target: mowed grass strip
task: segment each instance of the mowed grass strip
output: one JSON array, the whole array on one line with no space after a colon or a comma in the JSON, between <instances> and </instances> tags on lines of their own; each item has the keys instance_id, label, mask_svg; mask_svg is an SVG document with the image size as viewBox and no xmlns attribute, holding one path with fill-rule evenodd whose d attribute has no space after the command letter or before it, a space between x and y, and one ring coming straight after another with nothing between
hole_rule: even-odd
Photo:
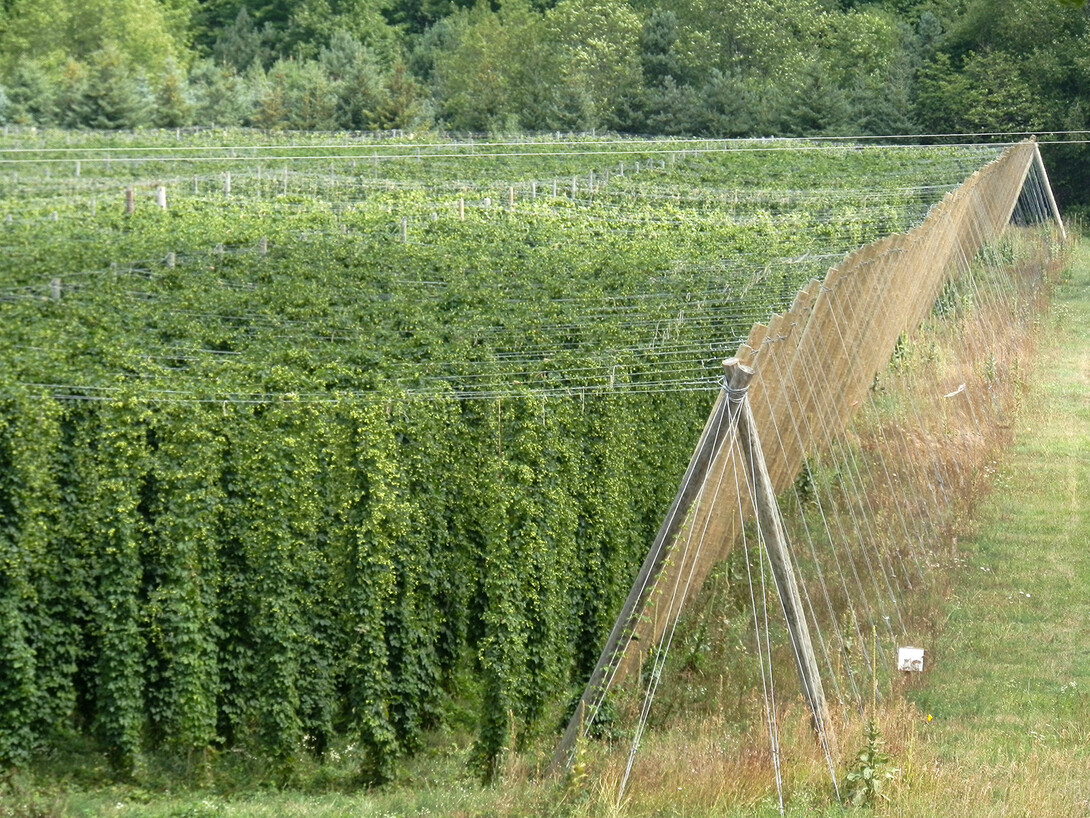
<instances>
[{"instance_id":1,"label":"mowed grass strip","mask_svg":"<svg viewBox=\"0 0 1090 818\"><path fill-rule=\"evenodd\" d=\"M1058 290L1026 403L1018 416L1013 445L1000 466L994 493L985 505L976 535L965 545L969 566L948 603L939 639L928 656L929 668L911 694L922 716L933 716L922 728L912 757L905 760L905 779L885 811L896 815L1090 815L1090 244L1084 239L1076 249L1069 279Z\"/></svg>"}]
</instances>

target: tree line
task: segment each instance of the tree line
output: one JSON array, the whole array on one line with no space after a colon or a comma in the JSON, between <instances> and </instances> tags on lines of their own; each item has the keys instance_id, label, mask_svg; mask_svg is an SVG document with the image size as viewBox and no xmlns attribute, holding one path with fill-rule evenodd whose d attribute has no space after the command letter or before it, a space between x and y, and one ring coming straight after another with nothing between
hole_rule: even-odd
<instances>
[{"instance_id":1,"label":"tree line","mask_svg":"<svg viewBox=\"0 0 1090 818\"><path fill-rule=\"evenodd\" d=\"M606 0L301 0L4 0L0 7L0 119L5 123L97 128L176 127L190 125L245 125L273 129L375 129L439 127L455 131L491 132L607 129L632 133L746 136L1078 129L1086 127L1090 66L1085 8L1053 0Z\"/></svg>"},{"instance_id":2,"label":"tree line","mask_svg":"<svg viewBox=\"0 0 1090 818\"><path fill-rule=\"evenodd\" d=\"M0 117L6 123L102 128L201 125L247 125L275 129L378 129L435 126L456 131L492 132L603 129L637 133L744 136L1068 129L1085 127L1090 64L1085 9L1055 0L790 0L480 0L181 0L3 0L0 10Z\"/></svg>"}]
</instances>

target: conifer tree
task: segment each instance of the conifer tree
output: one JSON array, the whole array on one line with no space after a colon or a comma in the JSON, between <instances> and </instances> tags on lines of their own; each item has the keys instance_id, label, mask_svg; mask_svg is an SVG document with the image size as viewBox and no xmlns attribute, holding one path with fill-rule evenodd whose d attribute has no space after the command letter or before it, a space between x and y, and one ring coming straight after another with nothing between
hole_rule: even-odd
<instances>
[{"instance_id":1,"label":"conifer tree","mask_svg":"<svg viewBox=\"0 0 1090 818\"><path fill-rule=\"evenodd\" d=\"M90 59L87 85L81 103L83 110L81 117L85 126L98 129L136 128L148 124L151 101L145 77L130 68L124 54L112 43L105 48L92 54Z\"/></svg>"}]
</instances>

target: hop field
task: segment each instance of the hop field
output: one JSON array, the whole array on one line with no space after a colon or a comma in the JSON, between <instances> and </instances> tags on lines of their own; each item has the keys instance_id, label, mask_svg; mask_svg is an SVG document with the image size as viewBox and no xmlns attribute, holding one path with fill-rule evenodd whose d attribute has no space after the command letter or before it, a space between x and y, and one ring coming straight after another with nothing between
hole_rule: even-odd
<instances>
[{"instance_id":1,"label":"hop field","mask_svg":"<svg viewBox=\"0 0 1090 818\"><path fill-rule=\"evenodd\" d=\"M209 133L102 136L20 132L0 141L0 605L0 763L21 763L78 733L94 743L120 772L136 772L150 755L181 758L237 746L286 779L304 756L322 757L345 739L359 749L359 773L369 781L387 780L435 727L460 719L477 731L476 762L487 776L504 750L548 729L585 676L674 491L720 381L720 362L750 329L856 246L917 224L935 202L998 151L982 146L910 147L791 141L744 142L570 138L484 142Z\"/></svg>"}]
</instances>

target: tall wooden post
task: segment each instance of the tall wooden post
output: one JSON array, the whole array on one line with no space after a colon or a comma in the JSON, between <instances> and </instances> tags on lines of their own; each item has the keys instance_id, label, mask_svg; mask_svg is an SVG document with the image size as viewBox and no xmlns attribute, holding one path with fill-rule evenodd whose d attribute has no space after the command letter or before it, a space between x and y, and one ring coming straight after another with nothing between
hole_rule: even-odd
<instances>
[{"instance_id":1,"label":"tall wooden post","mask_svg":"<svg viewBox=\"0 0 1090 818\"><path fill-rule=\"evenodd\" d=\"M758 524L763 536L778 593L782 604L803 692L811 711L815 730L832 747L831 723L803 604L796 579L792 560L772 484L763 455L750 406L744 397L755 371L733 358L724 361L728 398L739 401L740 407L736 415L739 445L755 502Z\"/></svg>"},{"instance_id":2,"label":"tall wooden post","mask_svg":"<svg viewBox=\"0 0 1090 818\"><path fill-rule=\"evenodd\" d=\"M812 712L814 727L831 753L835 745L824 692L793 567L772 484L762 455L752 413L745 395L755 371L733 358L724 361L725 376L723 392L706 424L680 488L622 608L596 666L551 760L550 771L557 774L569 767L575 744L583 734L586 723L603 701L612 682L613 672L623 659L639 620L646 610L657 581L668 564L674 542L682 528L708 474L723 455L723 445L736 433L755 501L759 526L763 533L778 592L783 605L803 692Z\"/></svg>"},{"instance_id":3,"label":"tall wooden post","mask_svg":"<svg viewBox=\"0 0 1090 818\"><path fill-rule=\"evenodd\" d=\"M712 466L724 444L730 437L736 418L732 415L740 406L721 395L705 426L680 487L624 603L595 667L551 761L550 772L557 774L567 769L571 761L574 745L583 734L587 718L593 714L604 699L612 682L613 672L621 662L654 590L657 580L667 566L674 541L682 528Z\"/></svg>"},{"instance_id":4,"label":"tall wooden post","mask_svg":"<svg viewBox=\"0 0 1090 818\"><path fill-rule=\"evenodd\" d=\"M1039 146L1035 142L1034 147L1034 156L1033 160L1040 175L1042 180L1042 186L1044 191L1053 217L1057 224L1064 242L1067 240L1066 230L1061 216L1050 184L1048 175L1040 153Z\"/></svg>"}]
</instances>

